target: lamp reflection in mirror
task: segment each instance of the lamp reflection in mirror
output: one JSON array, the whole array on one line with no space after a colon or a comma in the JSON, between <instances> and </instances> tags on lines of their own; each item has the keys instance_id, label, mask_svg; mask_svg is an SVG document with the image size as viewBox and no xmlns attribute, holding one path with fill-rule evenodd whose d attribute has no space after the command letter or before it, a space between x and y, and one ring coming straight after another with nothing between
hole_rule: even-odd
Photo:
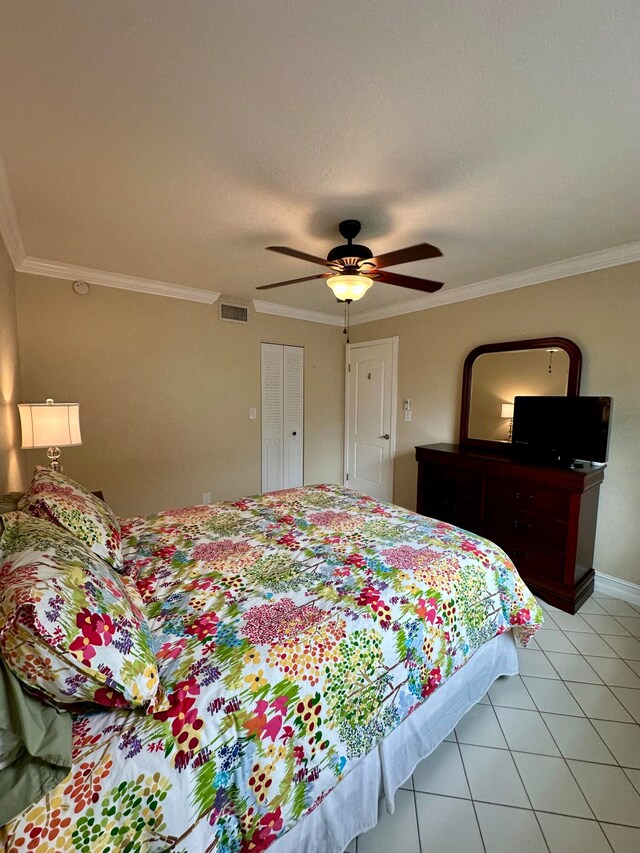
<instances>
[{"instance_id":1,"label":"lamp reflection in mirror","mask_svg":"<svg viewBox=\"0 0 640 853\"><path fill-rule=\"evenodd\" d=\"M509 418L508 435L508 442L512 443L513 423L514 403L503 403L501 407L501 418Z\"/></svg>"},{"instance_id":2,"label":"lamp reflection in mirror","mask_svg":"<svg viewBox=\"0 0 640 853\"><path fill-rule=\"evenodd\" d=\"M327 285L330 287L337 299L344 301L356 301L362 298L372 285L372 280L366 276L358 275L341 274L332 276L327 279Z\"/></svg>"},{"instance_id":3,"label":"lamp reflection in mirror","mask_svg":"<svg viewBox=\"0 0 640 853\"><path fill-rule=\"evenodd\" d=\"M18 404L20 416L22 433L22 449L41 448L47 448L47 455L50 461L50 466L53 470L62 471L59 460L61 454L60 447L74 446L82 444L79 420L79 403L56 403L49 397L45 403Z\"/></svg>"}]
</instances>

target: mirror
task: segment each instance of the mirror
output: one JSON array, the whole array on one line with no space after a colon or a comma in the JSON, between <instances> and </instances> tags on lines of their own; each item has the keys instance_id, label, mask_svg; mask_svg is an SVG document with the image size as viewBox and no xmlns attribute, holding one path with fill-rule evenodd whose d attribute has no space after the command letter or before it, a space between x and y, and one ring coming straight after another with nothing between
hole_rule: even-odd
<instances>
[{"instance_id":1,"label":"mirror","mask_svg":"<svg viewBox=\"0 0 640 853\"><path fill-rule=\"evenodd\" d=\"M581 367L581 351L575 343L565 338L541 338L483 345L474 349L467 357L464 367L460 430L460 445L504 450L510 444L514 396L518 395L541 396L574 396L578 395Z\"/></svg>"}]
</instances>

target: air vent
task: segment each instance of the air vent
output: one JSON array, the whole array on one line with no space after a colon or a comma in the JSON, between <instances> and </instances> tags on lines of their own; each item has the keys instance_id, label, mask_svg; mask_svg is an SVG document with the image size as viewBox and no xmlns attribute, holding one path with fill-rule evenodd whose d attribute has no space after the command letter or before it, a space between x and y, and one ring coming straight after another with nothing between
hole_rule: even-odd
<instances>
[{"instance_id":1,"label":"air vent","mask_svg":"<svg viewBox=\"0 0 640 853\"><path fill-rule=\"evenodd\" d=\"M224 321L245 324L249 323L249 315L248 306L226 302L219 302L219 319Z\"/></svg>"}]
</instances>

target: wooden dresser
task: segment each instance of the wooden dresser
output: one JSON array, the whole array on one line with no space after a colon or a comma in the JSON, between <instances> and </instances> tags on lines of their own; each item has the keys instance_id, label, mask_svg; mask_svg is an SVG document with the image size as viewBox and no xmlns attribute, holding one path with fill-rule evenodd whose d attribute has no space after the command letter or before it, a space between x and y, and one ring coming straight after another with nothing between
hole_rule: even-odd
<instances>
[{"instance_id":1,"label":"wooden dresser","mask_svg":"<svg viewBox=\"0 0 640 853\"><path fill-rule=\"evenodd\" d=\"M503 455L445 444L415 447L418 466L417 511L482 535L495 542L509 555L530 588L544 600L570 613L575 613L591 594L594 586L593 559L599 492L604 476L604 466L591 466L588 462L583 469L570 470L517 463Z\"/></svg>"}]
</instances>

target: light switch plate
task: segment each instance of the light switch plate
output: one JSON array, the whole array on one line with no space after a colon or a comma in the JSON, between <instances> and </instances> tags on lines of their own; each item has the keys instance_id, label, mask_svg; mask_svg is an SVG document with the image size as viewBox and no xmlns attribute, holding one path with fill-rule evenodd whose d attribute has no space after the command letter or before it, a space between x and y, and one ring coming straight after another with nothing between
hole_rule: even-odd
<instances>
[{"instance_id":1,"label":"light switch plate","mask_svg":"<svg viewBox=\"0 0 640 853\"><path fill-rule=\"evenodd\" d=\"M250 408L249 412L249 416L251 420L255 420L257 417L257 412L256 408Z\"/></svg>"},{"instance_id":2,"label":"light switch plate","mask_svg":"<svg viewBox=\"0 0 640 853\"><path fill-rule=\"evenodd\" d=\"M411 410L405 410L404 414L404 418L405 422L411 422L412 418L412 414Z\"/></svg>"}]
</instances>

